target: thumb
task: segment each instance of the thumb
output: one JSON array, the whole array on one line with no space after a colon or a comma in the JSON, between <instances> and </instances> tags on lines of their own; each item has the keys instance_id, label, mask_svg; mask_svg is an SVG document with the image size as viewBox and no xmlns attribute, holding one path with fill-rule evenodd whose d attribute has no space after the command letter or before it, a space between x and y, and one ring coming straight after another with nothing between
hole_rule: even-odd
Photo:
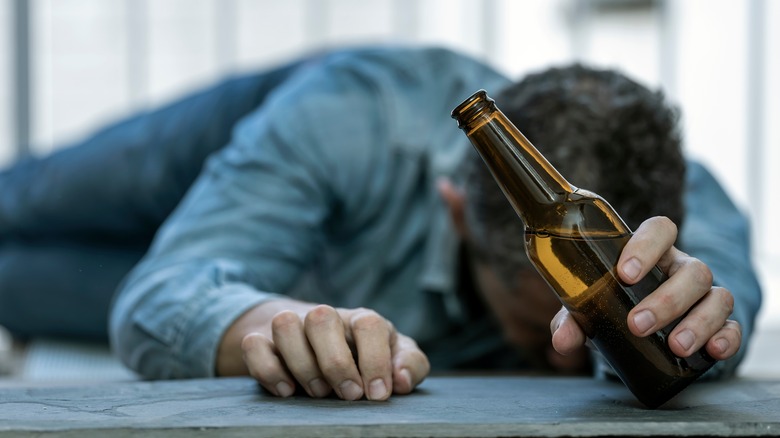
<instances>
[{"instance_id":1,"label":"thumb","mask_svg":"<svg viewBox=\"0 0 780 438\"><path fill-rule=\"evenodd\" d=\"M393 368L393 392L399 394L406 394L411 392L418 385L419 385L430 372L430 365L427 357L418 346L415 341L410 338L399 333L396 337L391 349Z\"/></svg>"},{"instance_id":2,"label":"thumb","mask_svg":"<svg viewBox=\"0 0 780 438\"><path fill-rule=\"evenodd\" d=\"M580 349L586 343L586 337L582 329L573 318L568 310L562 307L552 320L550 326L552 334L552 344L554 349L559 353L563 355L568 355Z\"/></svg>"}]
</instances>

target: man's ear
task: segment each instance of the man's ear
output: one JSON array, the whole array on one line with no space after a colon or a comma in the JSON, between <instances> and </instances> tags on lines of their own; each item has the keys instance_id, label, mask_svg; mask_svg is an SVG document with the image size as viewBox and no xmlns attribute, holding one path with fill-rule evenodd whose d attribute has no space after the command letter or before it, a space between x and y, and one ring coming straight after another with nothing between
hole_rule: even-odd
<instances>
[{"instance_id":1,"label":"man's ear","mask_svg":"<svg viewBox=\"0 0 780 438\"><path fill-rule=\"evenodd\" d=\"M455 228L460 237L465 240L469 235L465 219L465 195L461 189L457 187L445 176L437 180L437 188L439 193L447 205L452 220Z\"/></svg>"}]
</instances>

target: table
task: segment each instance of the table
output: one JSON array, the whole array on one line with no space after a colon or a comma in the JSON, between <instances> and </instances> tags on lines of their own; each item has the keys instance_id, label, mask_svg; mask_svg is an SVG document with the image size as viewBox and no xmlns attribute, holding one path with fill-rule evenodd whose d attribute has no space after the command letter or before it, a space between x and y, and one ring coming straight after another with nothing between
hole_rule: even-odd
<instances>
[{"instance_id":1,"label":"table","mask_svg":"<svg viewBox=\"0 0 780 438\"><path fill-rule=\"evenodd\" d=\"M412 395L396 396L385 402L358 401L348 402L336 399L313 399L303 396L280 399L267 394L250 378L228 378L149 382L135 381L62 387L13 387L0 389L0 436L36 436L46 432L68 437L164 437L216 436L225 437L334 436L357 437L529 436L538 437L581 436L780 436L780 382L738 379L713 383L697 383L658 410L644 409L621 384L584 378L561 378L501 376L429 377Z\"/></svg>"}]
</instances>

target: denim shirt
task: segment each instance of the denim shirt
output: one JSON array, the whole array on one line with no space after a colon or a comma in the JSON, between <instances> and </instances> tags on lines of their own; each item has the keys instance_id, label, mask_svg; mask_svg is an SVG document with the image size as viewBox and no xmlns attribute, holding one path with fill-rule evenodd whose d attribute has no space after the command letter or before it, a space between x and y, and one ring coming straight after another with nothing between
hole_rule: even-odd
<instances>
[{"instance_id":1,"label":"denim shirt","mask_svg":"<svg viewBox=\"0 0 780 438\"><path fill-rule=\"evenodd\" d=\"M436 180L443 175L460 182L459 166L474 152L449 115L454 107L480 87L495 95L510 80L480 62L443 49L383 48L349 50L326 55L310 66L301 69L270 94L263 104L235 125L230 143L211 157L184 199L158 232L150 251L123 282L111 311L110 333L113 346L127 366L150 378L213 377L219 341L235 319L258 304L282 295L338 307L369 307L389 319L399 331L414 338L427 353L435 370L463 366L508 348L490 316L469 320L456 292L458 240L445 205L436 190ZM684 250L712 265L717 282L730 288L736 297L736 315L749 335L761 295L750 264L746 221L705 170L695 165L689 173L688 216L681 237Z\"/></svg>"}]
</instances>

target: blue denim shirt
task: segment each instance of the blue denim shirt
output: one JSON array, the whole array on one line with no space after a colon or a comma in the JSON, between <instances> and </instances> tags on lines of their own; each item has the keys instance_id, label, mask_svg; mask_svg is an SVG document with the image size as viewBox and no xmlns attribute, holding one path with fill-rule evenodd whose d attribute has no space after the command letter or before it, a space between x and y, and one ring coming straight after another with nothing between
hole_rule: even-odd
<instances>
[{"instance_id":1,"label":"blue denim shirt","mask_svg":"<svg viewBox=\"0 0 780 438\"><path fill-rule=\"evenodd\" d=\"M211 157L194 185L160 230L148 254L124 281L112 308L110 330L113 346L127 365L150 379L214 376L218 342L234 320L252 307L280 295L341 307L369 307L391 320L399 331L416 339L437 370L461 366L507 347L490 317L466 322L456 291L458 241L446 208L434 186L440 175L459 181L458 169L472 149L449 115L452 108L480 87L493 94L510 81L484 64L443 49L373 48L335 52L300 70L270 94L264 103L235 126L230 144ZM746 221L702 167L694 166L689 173L688 218L681 237L684 250L712 265L717 281L730 288L737 298L736 315L749 335L761 295L749 259Z\"/></svg>"}]
</instances>

